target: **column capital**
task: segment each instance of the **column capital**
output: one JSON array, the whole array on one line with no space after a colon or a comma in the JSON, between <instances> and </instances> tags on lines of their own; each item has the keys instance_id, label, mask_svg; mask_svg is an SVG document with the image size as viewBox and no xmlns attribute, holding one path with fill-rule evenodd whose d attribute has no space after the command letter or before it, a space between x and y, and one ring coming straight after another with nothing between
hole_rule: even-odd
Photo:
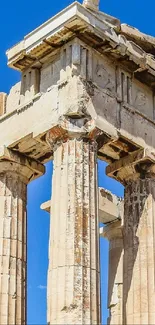
<instances>
[{"instance_id":1,"label":"column capital","mask_svg":"<svg viewBox=\"0 0 155 325\"><path fill-rule=\"evenodd\" d=\"M123 238L123 232L122 234L123 227L122 220L119 220L119 219L111 223L106 225L105 227L101 228L100 229L100 235L103 237L108 239L109 241L116 238Z\"/></svg>"},{"instance_id":2,"label":"column capital","mask_svg":"<svg viewBox=\"0 0 155 325\"><path fill-rule=\"evenodd\" d=\"M133 180L131 181L136 180L139 178L154 178L155 176L155 156L149 150L145 149L140 149L136 151L135 150L132 154L128 154L128 155L109 165L106 169L106 174L111 177L119 181L125 185L128 181Z\"/></svg>"},{"instance_id":3,"label":"column capital","mask_svg":"<svg viewBox=\"0 0 155 325\"><path fill-rule=\"evenodd\" d=\"M45 167L39 162L18 152L16 152L4 146L0 148L0 174L7 172L8 173L15 174L19 174L22 178L25 184L29 182L44 174L45 172Z\"/></svg>"},{"instance_id":4,"label":"column capital","mask_svg":"<svg viewBox=\"0 0 155 325\"><path fill-rule=\"evenodd\" d=\"M75 139L73 138L79 139L84 138L91 141L97 141L102 134L103 132L96 126L95 121L89 117L84 117L75 119L75 117L61 117L61 119L59 119L59 123L51 128L47 135L46 140L50 145L50 146L54 146L55 143L60 143L65 142L69 139Z\"/></svg>"}]
</instances>

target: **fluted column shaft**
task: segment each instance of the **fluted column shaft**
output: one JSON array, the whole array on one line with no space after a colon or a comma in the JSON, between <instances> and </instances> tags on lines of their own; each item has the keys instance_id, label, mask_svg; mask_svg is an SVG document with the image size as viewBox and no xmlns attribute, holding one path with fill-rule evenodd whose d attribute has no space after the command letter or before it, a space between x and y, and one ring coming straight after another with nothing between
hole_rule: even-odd
<instances>
[{"instance_id":1,"label":"fluted column shaft","mask_svg":"<svg viewBox=\"0 0 155 325\"><path fill-rule=\"evenodd\" d=\"M123 302L124 306L123 311L123 324L155 324L155 179L147 177L143 179L139 178L136 180L131 180L127 182L125 189L125 198L124 221L124 257Z\"/></svg>"},{"instance_id":2,"label":"fluted column shaft","mask_svg":"<svg viewBox=\"0 0 155 325\"><path fill-rule=\"evenodd\" d=\"M111 325L122 325L122 317L123 307L122 309L123 297L123 243L122 224L122 220L118 220L108 225L103 228L103 233L102 235L109 240L109 266L108 289L108 305L109 313L108 324Z\"/></svg>"},{"instance_id":3,"label":"fluted column shaft","mask_svg":"<svg viewBox=\"0 0 155 325\"><path fill-rule=\"evenodd\" d=\"M88 139L78 139L69 139L56 145L54 149L54 167L52 191L51 223L50 232L49 259L48 284L48 324L100 324L100 303L99 258L99 238L97 184L97 147L96 142Z\"/></svg>"},{"instance_id":4,"label":"fluted column shaft","mask_svg":"<svg viewBox=\"0 0 155 325\"><path fill-rule=\"evenodd\" d=\"M43 165L36 161L4 147L3 150L3 158L0 159L0 325L26 325L26 274L27 242L26 244L27 236L27 220L26 216L27 194L27 186L28 182L43 174L45 170Z\"/></svg>"},{"instance_id":5,"label":"fluted column shaft","mask_svg":"<svg viewBox=\"0 0 155 325\"><path fill-rule=\"evenodd\" d=\"M26 213L26 184L19 174L8 172L0 173L0 324L6 325L11 324L26 324L26 247L26 233L27 229L26 222L27 224Z\"/></svg>"}]
</instances>

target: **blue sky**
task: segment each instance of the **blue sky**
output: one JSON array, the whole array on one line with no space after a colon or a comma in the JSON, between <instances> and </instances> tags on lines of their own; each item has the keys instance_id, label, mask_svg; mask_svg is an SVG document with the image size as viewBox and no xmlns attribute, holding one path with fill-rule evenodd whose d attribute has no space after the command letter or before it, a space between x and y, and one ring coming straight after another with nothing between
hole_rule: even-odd
<instances>
[{"instance_id":1,"label":"blue sky","mask_svg":"<svg viewBox=\"0 0 155 325\"><path fill-rule=\"evenodd\" d=\"M52 164L50 161L46 166L46 175L28 185L28 324L46 324L46 283L48 260L48 246L49 224L49 214L40 210L40 204L50 198L51 188ZM20 77L19 73L8 68L5 54L6 50L22 39L25 35L65 7L74 1L68 0L55 1L47 0L42 1L38 0L30 0L24 1L18 0L10 1L1 1L0 20L0 91L8 92L12 85L19 81ZM100 7L101 10L118 18L122 21L139 29L144 32L154 36L155 32L154 16L155 4L154 0L148 0L147 2L143 0L132 0L128 1L120 0L100 0ZM102 304L103 324L106 324L107 312L106 308L107 302L106 292L107 288L108 249L108 243L102 239L101 242L101 277L102 299ZM123 196L123 187L119 184L110 179L105 176L105 164L99 161L99 186L103 186L119 196Z\"/></svg>"}]
</instances>

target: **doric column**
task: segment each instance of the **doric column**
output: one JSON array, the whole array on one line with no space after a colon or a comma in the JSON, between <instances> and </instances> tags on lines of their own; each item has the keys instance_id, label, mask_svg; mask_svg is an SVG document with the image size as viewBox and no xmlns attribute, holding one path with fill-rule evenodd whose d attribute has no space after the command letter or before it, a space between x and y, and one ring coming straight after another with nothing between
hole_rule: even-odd
<instances>
[{"instance_id":1,"label":"doric column","mask_svg":"<svg viewBox=\"0 0 155 325\"><path fill-rule=\"evenodd\" d=\"M27 194L27 183L32 179L44 172L44 167L40 164L15 153L6 149L3 158L0 162L0 324L5 325L26 324L26 278L27 248L27 220L26 216Z\"/></svg>"},{"instance_id":2,"label":"doric column","mask_svg":"<svg viewBox=\"0 0 155 325\"><path fill-rule=\"evenodd\" d=\"M57 127L49 132L48 142L50 142L54 151L54 166L52 192L51 222L50 233L49 258L48 285L48 324L100 324L100 284L99 251L99 234L98 211L97 164L97 144L95 138L95 131L90 134L81 131L82 128L75 127L76 121L75 122L73 131L63 130Z\"/></svg>"},{"instance_id":3,"label":"doric column","mask_svg":"<svg viewBox=\"0 0 155 325\"><path fill-rule=\"evenodd\" d=\"M123 243L122 224L122 220L117 220L102 228L100 231L102 236L108 239L109 241L109 267L108 290L108 305L109 313L108 324L115 325L122 325L122 314L123 310L122 306L123 302L122 300L123 292Z\"/></svg>"},{"instance_id":4,"label":"doric column","mask_svg":"<svg viewBox=\"0 0 155 325\"><path fill-rule=\"evenodd\" d=\"M150 177L146 174L143 179L139 178L136 180L131 180L127 182L125 189L125 204L124 227L124 306L124 312L123 316L125 324L155 324L155 224L154 226L155 218L155 181L154 177Z\"/></svg>"},{"instance_id":5,"label":"doric column","mask_svg":"<svg viewBox=\"0 0 155 325\"><path fill-rule=\"evenodd\" d=\"M124 259L123 282L123 324L155 324L155 226L154 222L155 210L155 168L151 161L151 155L141 150L133 155L120 160L119 162L114 164L107 169L108 173L113 171L116 178L124 183L125 187L124 210L124 229L123 233L124 245Z\"/></svg>"}]
</instances>

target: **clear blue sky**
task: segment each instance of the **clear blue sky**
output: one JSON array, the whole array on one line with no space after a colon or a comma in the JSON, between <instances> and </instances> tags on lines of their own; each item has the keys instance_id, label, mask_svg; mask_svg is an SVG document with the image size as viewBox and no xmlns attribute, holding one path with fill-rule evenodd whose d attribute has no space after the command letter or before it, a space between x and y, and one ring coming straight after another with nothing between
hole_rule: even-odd
<instances>
[{"instance_id":1,"label":"clear blue sky","mask_svg":"<svg viewBox=\"0 0 155 325\"><path fill-rule=\"evenodd\" d=\"M28 324L46 324L46 283L48 259L48 245L49 223L49 217L47 213L40 210L40 204L50 198L51 188L52 164L51 162L47 164L46 175L28 185ZM60 0L55 1L47 0L42 1L36 0L29 0L23 1L19 0L9 1L1 1L0 20L0 91L8 92L12 85L19 81L20 77L19 73L8 68L7 67L5 51L23 38L25 35L65 7L74 1L68 0ZM154 12L155 8L155 4L154 0L148 0L147 2L143 0L132 0L128 1L120 0L101 0L100 8L101 10L118 18L123 22L136 27L142 31L151 35L155 35ZM107 310L106 311L107 299L106 295L107 287L108 243L102 239L101 242L101 272L102 304L103 324L106 324ZM104 162L99 162L99 186L103 186L119 196L123 196L123 188L117 183L106 177L104 172L105 166Z\"/></svg>"}]
</instances>

